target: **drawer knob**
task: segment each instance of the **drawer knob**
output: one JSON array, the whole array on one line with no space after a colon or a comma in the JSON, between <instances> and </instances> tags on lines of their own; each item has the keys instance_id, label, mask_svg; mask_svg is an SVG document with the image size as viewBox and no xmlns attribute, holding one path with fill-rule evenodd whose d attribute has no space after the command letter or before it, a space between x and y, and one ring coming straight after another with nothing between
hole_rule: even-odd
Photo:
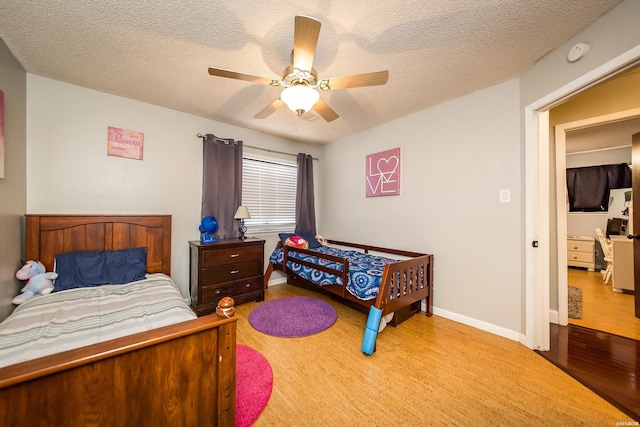
<instances>
[{"instance_id":1,"label":"drawer knob","mask_svg":"<svg viewBox=\"0 0 640 427\"><path fill-rule=\"evenodd\" d=\"M220 289L216 289L215 294L218 295L223 291Z\"/></svg>"},{"instance_id":2,"label":"drawer knob","mask_svg":"<svg viewBox=\"0 0 640 427\"><path fill-rule=\"evenodd\" d=\"M573 248L574 250L578 249L578 247L574 245Z\"/></svg>"},{"instance_id":3,"label":"drawer knob","mask_svg":"<svg viewBox=\"0 0 640 427\"><path fill-rule=\"evenodd\" d=\"M247 283L245 286L246 288L250 288L251 287L251 283Z\"/></svg>"},{"instance_id":4,"label":"drawer knob","mask_svg":"<svg viewBox=\"0 0 640 427\"><path fill-rule=\"evenodd\" d=\"M230 274L236 274L241 270L232 270L231 269Z\"/></svg>"},{"instance_id":5,"label":"drawer knob","mask_svg":"<svg viewBox=\"0 0 640 427\"><path fill-rule=\"evenodd\" d=\"M233 258L240 256L240 254L238 253L234 253L236 254L231 254L230 257Z\"/></svg>"}]
</instances>

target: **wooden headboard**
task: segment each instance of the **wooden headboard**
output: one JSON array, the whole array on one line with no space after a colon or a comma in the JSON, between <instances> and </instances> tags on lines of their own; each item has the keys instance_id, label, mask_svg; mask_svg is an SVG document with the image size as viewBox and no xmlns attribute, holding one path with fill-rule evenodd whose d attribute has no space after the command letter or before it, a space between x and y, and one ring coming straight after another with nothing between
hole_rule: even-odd
<instances>
[{"instance_id":1,"label":"wooden headboard","mask_svg":"<svg viewBox=\"0 0 640 427\"><path fill-rule=\"evenodd\" d=\"M25 260L40 260L48 271L53 271L55 254L79 251L97 251L130 249L140 247L147 247L147 272L152 273L164 273L170 276L171 252L171 215L58 215L54 214L40 215L27 214L26 218L25 239Z\"/></svg>"}]
</instances>

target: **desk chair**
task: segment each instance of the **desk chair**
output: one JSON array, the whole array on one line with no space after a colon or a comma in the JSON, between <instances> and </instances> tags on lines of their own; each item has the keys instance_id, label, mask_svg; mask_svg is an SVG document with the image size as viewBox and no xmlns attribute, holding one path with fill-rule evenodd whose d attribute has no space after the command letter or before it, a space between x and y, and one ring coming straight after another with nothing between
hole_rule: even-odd
<instances>
[{"instance_id":1,"label":"desk chair","mask_svg":"<svg viewBox=\"0 0 640 427\"><path fill-rule=\"evenodd\" d=\"M604 231L600 227L596 227L596 232L599 241L603 251L604 261L608 263L605 271L603 274L603 279L605 284L609 284L612 278L613 268L613 256L612 243L606 236Z\"/></svg>"}]
</instances>

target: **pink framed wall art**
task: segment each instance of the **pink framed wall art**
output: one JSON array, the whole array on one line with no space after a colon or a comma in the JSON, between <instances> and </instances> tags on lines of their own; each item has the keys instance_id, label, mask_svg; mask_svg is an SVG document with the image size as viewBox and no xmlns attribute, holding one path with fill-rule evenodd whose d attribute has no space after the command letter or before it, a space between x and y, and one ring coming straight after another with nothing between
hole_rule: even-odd
<instances>
[{"instance_id":1,"label":"pink framed wall art","mask_svg":"<svg viewBox=\"0 0 640 427\"><path fill-rule=\"evenodd\" d=\"M117 128L109 126L108 129L108 141L107 154L110 156L120 157L139 160L143 160L144 134L140 132Z\"/></svg>"},{"instance_id":2,"label":"pink framed wall art","mask_svg":"<svg viewBox=\"0 0 640 427\"><path fill-rule=\"evenodd\" d=\"M365 174L366 180L366 197L371 197L395 195L400 195L400 147L372 154L366 156L366 170Z\"/></svg>"}]
</instances>

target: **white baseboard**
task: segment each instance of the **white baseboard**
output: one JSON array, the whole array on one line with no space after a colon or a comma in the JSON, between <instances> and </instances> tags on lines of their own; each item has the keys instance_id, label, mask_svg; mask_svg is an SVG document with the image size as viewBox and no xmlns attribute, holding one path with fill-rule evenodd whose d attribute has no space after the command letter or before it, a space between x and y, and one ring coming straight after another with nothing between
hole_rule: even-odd
<instances>
[{"instance_id":1,"label":"white baseboard","mask_svg":"<svg viewBox=\"0 0 640 427\"><path fill-rule=\"evenodd\" d=\"M444 318L476 328L484 331L516 341L522 342L523 337L521 333L514 331L472 318L434 307L433 310L433 314ZM270 287L286 283L287 281L286 277L269 280L268 285ZM423 300L421 310L426 313L426 304Z\"/></svg>"},{"instance_id":2,"label":"white baseboard","mask_svg":"<svg viewBox=\"0 0 640 427\"><path fill-rule=\"evenodd\" d=\"M514 331L472 318L434 307L433 310L433 314L460 323L503 337L516 341L521 341L521 333Z\"/></svg>"},{"instance_id":3,"label":"white baseboard","mask_svg":"<svg viewBox=\"0 0 640 427\"><path fill-rule=\"evenodd\" d=\"M558 324L559 322L559 315L557 310L550 310L549 313L549 319L550 323Z\"/></svg>"},{"instance_id":4,"label":"white baseboard","mask_svg":"<svg viewBox=\"0 0 640 427\"><path fill-rule=\"evenodd\" d=\"M278 285L287 283L287 278L285 277L281 278L278 278L269 280L267 285L268 287Z\"/></svg>"}]
</instances>

